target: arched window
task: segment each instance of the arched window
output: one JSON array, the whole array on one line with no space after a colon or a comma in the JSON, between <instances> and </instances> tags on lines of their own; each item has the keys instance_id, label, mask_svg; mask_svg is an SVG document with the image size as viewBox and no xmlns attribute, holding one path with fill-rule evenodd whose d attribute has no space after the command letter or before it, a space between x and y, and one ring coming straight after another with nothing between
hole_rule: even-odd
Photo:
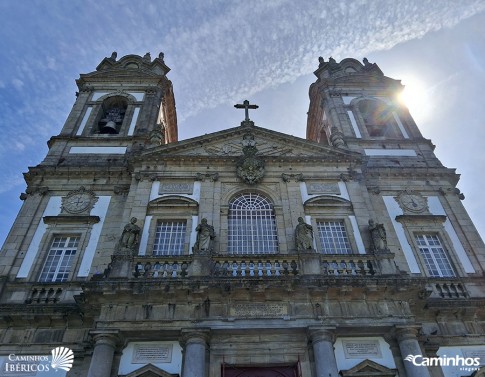
<instances>
[{"instance_id":1,"label":"arched window","mask_svg":"<svg viewBox=\"0 0 485 377\"><path fill-rule=\"evenodd\" d=\"M124 119L128 103L126 99L122 97L110 97L103 102L102 107L102 113L101 118L98 123L99 134L118 134Z\"/></svg>"},{"instance_id":2,"label":"arched window","mask_svg":"<svg viewBox=\"0 0 485 377\"><path fill-rule=\"evenodd\" d=\"M229 204L228 225L228 253L251 254L278 253L278 245L276 221L272 203L265 197L257 193L246 193L234 198Z\"/></svg>"},{"instance_id":3,"label":"arched window","mask_svg":"<svg viewBox=\"0 0 485 377\"><path fill-rule=\"evenodd\" d=\"M383 102L374 100L363 100L358 103L359 111L362 117L369 136L372 137L398 137L397 124L393 116L392 108Z\"/></svg>"}]
</instances>

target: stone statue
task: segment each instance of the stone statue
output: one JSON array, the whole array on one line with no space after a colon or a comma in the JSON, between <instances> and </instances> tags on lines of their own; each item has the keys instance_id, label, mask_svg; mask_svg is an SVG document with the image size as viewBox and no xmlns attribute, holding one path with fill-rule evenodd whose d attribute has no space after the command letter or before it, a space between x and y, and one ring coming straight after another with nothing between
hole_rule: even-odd
<instances>
[{"instance_id":1,"label":"stone statue","mask_svg":"<svg viewBox=\"0 0 485 377\"><path fill-rule=\"evenodd\" d=\"M213 247L213 239L215 238L215 234L213 226L207 224L207 219L203 218L200 224L196 227L197 237L196 242L194 246L194 251L204 252L208 252L212 251Z\"/></svg>"},{"instance_id":2,"label":"stone statue","mask_svg":"<svg viewBox=\"0 0 485 377\"><path fill-rule=\"evenodd\" d=\"M138 240L140 231L140 227L135 224L137 222L137 218L133 217L127 225L125 225L121 238L121 246L132 249L138 244Z\"/></svg>"},{"instance_id":3,"label":"stone statue","mask_svg":"<svg viewBox=\"0 0 485 377\"><path fill-rule=\"evenodd\" d=\"M318 59L319 63L319 68L321 68L325 63L324 58L320 56Z\"/></svg>"},{"instance_id":4,"label":"stone statue","mask_svg":"<svg viewBox=\"0 0 485 377\"><path fill-rule=\"evenodd\" d=\"M113 52L112 53L110 59L114 61L116 61L117 56L117 52L115 51Z\"/></svg>"},{"instance_id":5,"label":"stone statue","mask_svg":"<svg viewBox=\"0 0 485 377\"><path fill-rule=\"evenodd\" d=\"M371 237L371 248L374 252L387 250L387 240L386 231L383 224L378 224L371 218L368 223L368 227Z\"/></svg>"},{"instance_id":6,"label":"stone statue","mask_svg":"<svg viewBox=\"0 0 485 377\"><path fill-rule=\"evenodd\" d=\"M297 250L307 250L313 248L313 229L311 225L305 223L302 217L299 217L298 220L299 224L295 227L295 242Z\"/></svg>"},{"instance_id":7,"label":"stone statue","mask_svg":"<svg viewBox=\"0 0 485 377\"><path fill-rule=\"evenodd\" d=\"M151 63L151 56L149 52L147 52L143 57L143 59L144 61L149 63L150 61Z\"/></svg>"}]
</instances>

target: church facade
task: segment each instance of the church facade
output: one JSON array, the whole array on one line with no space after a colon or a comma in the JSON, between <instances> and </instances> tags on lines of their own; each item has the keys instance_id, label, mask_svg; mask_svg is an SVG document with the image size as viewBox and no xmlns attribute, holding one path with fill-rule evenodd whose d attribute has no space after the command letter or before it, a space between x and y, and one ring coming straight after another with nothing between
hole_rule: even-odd
<instances>
[{"instance_id":1,"label":"church facade","mask_svg":"<svg viewBox=\"0 0 485 377\"><path fill-rule=\"evenodd\" d=\"M0 253L0 376L67 376L300 377L451 377L470 376L485 364L484 303L485 247L462 204L463 195L456 187L459 176L435 157L431 140L424 139L408 111L395 98L402 88L399 81L386 77L376 64L349 59L338 61L320 58L315 81L311 86L306 140L256 126L249 118L250 102L236 105L246 111L240 126L178 142L175 98L162 53L158 57L129 55L118 59L115 53L101 62L94 72L79 76L77 98L61 132L48 141L49 151L43 162L24 173L28 189L20 196L24 203Z\"/></svg>"}]
</instances>

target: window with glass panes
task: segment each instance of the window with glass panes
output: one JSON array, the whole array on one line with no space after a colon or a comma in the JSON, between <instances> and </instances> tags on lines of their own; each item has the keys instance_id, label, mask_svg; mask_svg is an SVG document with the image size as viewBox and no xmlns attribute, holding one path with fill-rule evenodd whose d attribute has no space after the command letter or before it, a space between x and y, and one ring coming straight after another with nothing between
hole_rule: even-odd
<instances>
[{"instance_id":1,"label":"window with glass panes","mask_svg":"<svg viewBox=\"0 0 485 377\"><path fill-rule=\"evenodd\" d=\"M230 253L249 254L266 254L278 252L278 245L276 220L272 203L265 197L257 193L246 193L233 199L229 204L228 225L228 250Z\"/></svg>"},{"instance_id":2,"label":"window with glass panes","mask_svg":"<svg viewBox=\"0 0 485 377\"><path fill-rule=\"evenodd\" d=\"M159 221L157 224L155 234L155 239L153 247L153 255L182 255L184 252L184 247L186 232L186 221L179 220L175 221Z\"/></svg>"},{"instance_id":3,"label":"window with glass panes","mask_svg":"<svg viewBox=\"0 0 485 377\"><path fill-rule=\"evenodd\" d=\"M77 251L80 238L79 236L56 236L53 240L40 275L39 282L63 282L67 280L72 267L74 258Z\"/></svg>"},{"instance_id":4,"label":"window with glass panes","mask_svg":"<svg viewBox=\"0 0 485 377\"><path fill-rule=\"evenodd\" d=\"M317 221L317 226L321 247L321 251L326 254L351 254L352 252L349 240L347 234L344 222L342 221Z\"/></svg>"},{"instance_id":5,"label":"window with glass panes","mask_svg":"<svg viewBox=\"0 0 485 377\"><path fill-rule=\"evenodd\" d=\"M437 234L417 234L415 236L418 247L430 276L435 277L451 277L455 275L450 262Z\"/></svg>"}]
</instances>

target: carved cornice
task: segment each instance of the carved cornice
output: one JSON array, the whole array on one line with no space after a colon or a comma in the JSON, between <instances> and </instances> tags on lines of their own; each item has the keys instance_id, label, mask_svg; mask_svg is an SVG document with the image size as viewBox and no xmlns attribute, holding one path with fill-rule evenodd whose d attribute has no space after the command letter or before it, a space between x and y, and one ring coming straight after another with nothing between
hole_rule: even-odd
<instances>
[{"instance_id":1,"label":"carved cornice","mask_svg":"<svg viewBox=\"0 0 485 377\"><path fill-rule=\"evenodd\" d=\"M396 216L395 220L401 223L405 222L409 223L414 222L435 222L444 223L448 217L444 215L428 215L426 214L422 215L416 214L412 214L414 215L400 215Z\"/></svg>"},{"instance_id":2,"label":"carved cornice","mask_svg":"<svg viewBox=\"0 0 485 377\"><path fill-rule=\"evenodd\" d=\"M93 216L73 215L59 215L57 216L44 216L43 219L44 223L49 225L54 224L73 224L77 223L86 224L94 224L99 223L101 217L97 216Z\"/></svg>"}]
</instances>

